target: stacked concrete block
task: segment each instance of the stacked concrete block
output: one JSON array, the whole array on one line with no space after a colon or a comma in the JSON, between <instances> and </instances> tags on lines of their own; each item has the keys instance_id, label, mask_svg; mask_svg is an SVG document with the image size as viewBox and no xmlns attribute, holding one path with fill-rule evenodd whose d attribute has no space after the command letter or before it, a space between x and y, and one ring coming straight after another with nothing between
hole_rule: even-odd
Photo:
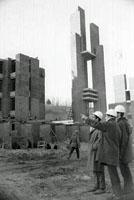
<instances>
[{"instance_id":1,"label":"stacked concrete block","mask_svg":"<svg viewBox=\"0 0 134 200\"><path fill-rule=\"evenodd\" d=\"M17 120L27 120L29 116L29 57L22 54L18 54L17 56L16 54L16 83L15 100L15 115Z\"/></svg>"},{"instance_id":2,"label":"stacked concrete block","mask_svg":"<svg viewBox=\"0 0 134 200\"><path fill-rule=\"evenodd\" d=\"M9 116L10 112L10 77L9 79L10 75L11 59L7 59L9 60L4 60L3 63L3 72L2 87L2 116L3 118L7 118Z\"/></svg>"},{"instance_id":3,"label":"stacked concrete block","mask_svg":"<svg viewBox=\"0 0 134 200\"><path fill-rule=\"evenodd\" d=\"M45 70L43 68L39 68L39 111L40 115L39 118L41 119L45 119Z\"/></svg>"}]
</instances>

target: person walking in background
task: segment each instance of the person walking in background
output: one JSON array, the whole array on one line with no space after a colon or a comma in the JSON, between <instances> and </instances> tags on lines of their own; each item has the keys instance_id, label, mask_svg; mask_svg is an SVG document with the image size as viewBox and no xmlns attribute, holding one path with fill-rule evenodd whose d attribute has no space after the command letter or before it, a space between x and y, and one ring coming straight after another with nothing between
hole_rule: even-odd
<instances>
[{"instance_id":1,"label":"person walking in background","mask_svg":"<svg viewBox=\"0 0 134 200\"><path fill-rule=\"evenodd\" d=\"M74 151L75 150L76 150L77 158L78 160L80 157L80 151L79 153L80 144L79 137L78 132L79 134L78 130L75 130L71 137L70 142L70 150L69 154L68 159L70 159L72 154Z\"/></svg>"},{"instance_id":2,"label":"person walking in background","mask_svg":"<svg viewBox=\"0 0 134 200\"><path fill-rule=\"evenodd\" d=\"M128 164L132 161L132 136L131 138L132 131L132 127L131 129L130 125L124 115L125 114L125 110L124 106L120 105L118 105L115 108L116 113L117 111L117 123L118 123L121 130L121 136L120 149L119 164L120 170L124 180L124 186L123 190L124 194L128 193L133 191L133 182L131 172Z\"/></svg>"},{"instance_id":3,"label":"person walking in background","mask_svg":"<svg viewBox=\"0 0 134 200\"><path fill-rule=\"evenodd\" d=\"M121 131L116 121L116 113L114 109L109 109L106 113L106 120L105 122L101 122L93 119L84 115L81 116L82 120L83 120L90 125L97 129L101 130L102 132L103 137L103 141L101 149L100 158L100 162L106 165L107 165L108 170L112 186L113 193L112 196L108 197L107 200L117 200L121 198L121 186L119 177L117 169L117 167L119 164L119 147L121 135Z\"/></svg>"},{"instance_id":4,"label":"person walking in background","mask_svg":"<svg viewBox=\"0 0 134 200\"><path fill-rule=\"evenodd\" d=\"M100 194L105 193L105 187L106 189L105 181L104 166L99 160L101 150L102 140L102 132L99 130L95 128L92 128L89 135L89 148L88 166L88 170L91 170L94 176L94 187L88 191L90 192L94 192L94 194ZM93 113L93 119L99 122L103 118L103 114L99 111L97 111Z\"/></svg>"}]
</instances>

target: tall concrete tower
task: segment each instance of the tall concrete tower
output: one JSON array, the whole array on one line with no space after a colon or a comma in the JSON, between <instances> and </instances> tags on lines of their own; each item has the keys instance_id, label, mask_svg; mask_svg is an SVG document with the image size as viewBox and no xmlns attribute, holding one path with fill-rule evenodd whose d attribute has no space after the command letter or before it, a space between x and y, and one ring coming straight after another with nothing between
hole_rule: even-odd
<instances>
[{"instance_id":1,"label":"tall concrete tower","mask_svg":"<svg viewBox=\"0 0 134 200\"><path fill-rule=\"evenodd\" d=\"M80 115L81 113L86 114L88 114L89 110L89 102L93 102L94 106L94 111L99 110L103 112L107 111L106 110L106 95L105 82L104 59L103 46L99 44L99 29L94 23L90 24L90 32L91 48L91 52L87 51L86 44L86 38L85 17L85 13L83 9L79 7L78 8L77 12L72 15L71 18L71 45L72 67L72 109L73 117L74 121L80 121ZM92 68L92 72L93 88L88 88L88 83L87 62L91 60Z\"/></svg>"}]
</instances>

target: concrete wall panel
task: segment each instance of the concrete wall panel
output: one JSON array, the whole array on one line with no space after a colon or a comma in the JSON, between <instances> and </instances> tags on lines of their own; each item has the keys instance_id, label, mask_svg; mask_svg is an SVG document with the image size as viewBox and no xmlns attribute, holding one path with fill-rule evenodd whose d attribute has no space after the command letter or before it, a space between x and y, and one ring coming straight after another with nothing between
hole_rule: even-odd
<instances>
[{"instance_id":1,"label":"concrete wall panel","mask_svg":"<svg viewBox=\"0 0 134 200\"><path fill-rule=\"evenodd\" d=\"M98 26L92 23L90 25L90 34L91 48L91 52L95 54L96 54L97 49L99 45L99 30Z\"/></svg>"},{"instance_id":2,"label":"concrete wall panel","mask_svg":"<svg viewBox=\"0 0 134 200\"><path fill-rule=\"evenodd\" d=\"M32 99L33 98L39 99L39 89L40 91L39 84L39 60L32 58L30 58L31 66L31 73L30 71L31 77L30 75L31 79L31 89L30 93Z\"/></svg>"},{"instance_id":3,"label":"concrete wall panel","mask_svg":"<svg viewBox=\"0 0 134 200\"><path fill-rule=\"evenodd\" d=\"M16 96L23 96L28 97L29 95L29 57L22 54L17 54L16 57Z\"/></svg>"},{"instance_id":4,"label":"concrete wall panel","mask_svg":"<svg viewBox=\"0 0 134 200\"><path fill-rule=\"evenodd\" d=\"M45 104L44 103L40 103L39 106L39 119L45 119Z\"/></svg>"},{"instance_id":5,"label":"concrete wall panel","mask_svg":"<svg viewBox=\"0 0 134 200\"><path fill-rule=\"evenodd\" d=\"M45 70L43 68L39 68L39 95L40 103L45 103Z\"/></svg>"},{"instance_id":6,"label":"concrete wall panel","mask_svg":"<svg viewBox=\"0 0 134 200\"><path fill-rule=\"evenodd\" d=\"M28 97L20 96L16 96L15 101L15 114L17 119L20 120L27 120L29 116L29 99Z\"/></svg>"},{"instance_id":7,"label":"concrete wall panel","mask_svg":"<svg viewBox=\"0 0 134 200\"><path fill-rule=\"evenodd\" d=\"M17 119L20 120L26 120L28 118L29 114L29 57L22 54L17 54L16 57L16 83L15 100L15 114Z\"/></svg>"},{"instance_id":8,"label":"concrete wall panel","mask_svg":"<svg viewBox=\"0 0 134 200\"><path fill-rule=\"evenodd\" d=\"M33 119L36 119L34 118L39 119L39 99L33 98L31 98L31 115Z\"/></svg>"},{"instance_id":9,"label":"concrete wall panel","mask_svg":"<svg viewBox=\"0 0 134 200\"><path fill-rule=\"evenodd\" d=\"M39 89L40 87L39 92L39 119L45 119L45 70L43 68L39 68Z\"/></svg>"}]
</instances>

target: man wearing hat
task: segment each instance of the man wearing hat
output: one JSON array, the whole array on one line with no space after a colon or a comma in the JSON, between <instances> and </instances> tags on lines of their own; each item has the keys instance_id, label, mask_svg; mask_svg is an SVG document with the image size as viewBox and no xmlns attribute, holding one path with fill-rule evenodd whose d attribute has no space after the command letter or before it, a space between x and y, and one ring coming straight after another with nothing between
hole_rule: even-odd
<instances>
[{"instance_id":1,"label":"man wearing hat","mask_svg":"<svg viewBox=\"0 0 134 200\"><path fill-rule=\"evenodd\" d=\"M91 126L102 131L103 137L103 142L100 155L100 162L106 165L107 165L110 178L112 186L113 194L109 199L108 197L109 200L112 199L119 200L121 196L121 188L120 181L117 169L117 167L119 163L119 147L121 135L121 132L119 127L116 121L116 113L114 109L109 109L106 113L106 115L105 122L99 122L95 120L90 117L84 116L86 115L81 115L82 120L89 124Z\"/></svg>"},{"instance_id":2,"label":"man wearing hat","mask_svg":"<svg viewBox=\"0 0 134 200\"><path fill-rule=\"evenodd\" d=\"M94 177L94 187L88 191L90 192L94 192L94 194L100 194L105 193L105 187L106 189L105 181L104 166L99 160L101 147L102 141L102 132L100 130L91 127L91 130L89 136L89 144L88 161L88 171L92 173L93 173ZM93 113L93 119L99 122L100 121L102 120L103 116L102 112L98 111L97 111Z\"/></svg>"},{"instance_id":3,"label":"man wearing hat","mask_svg":"<svg viewBox=\"0 0 134 200\"><path fill-rule=\"evenodd\" d=\"M120 151L120 170L124 180L124 191L123 191L125 194L133 191L133 182L131 172L128 164L132 161L132 139L131 135L132 133L132 129L130 125L124 115L125 115L125 109L123 105L117 105L115 108L115 110L117 114L117 123L118 123L121 130L121 134Z\"/></svg>"}]
</instances>

